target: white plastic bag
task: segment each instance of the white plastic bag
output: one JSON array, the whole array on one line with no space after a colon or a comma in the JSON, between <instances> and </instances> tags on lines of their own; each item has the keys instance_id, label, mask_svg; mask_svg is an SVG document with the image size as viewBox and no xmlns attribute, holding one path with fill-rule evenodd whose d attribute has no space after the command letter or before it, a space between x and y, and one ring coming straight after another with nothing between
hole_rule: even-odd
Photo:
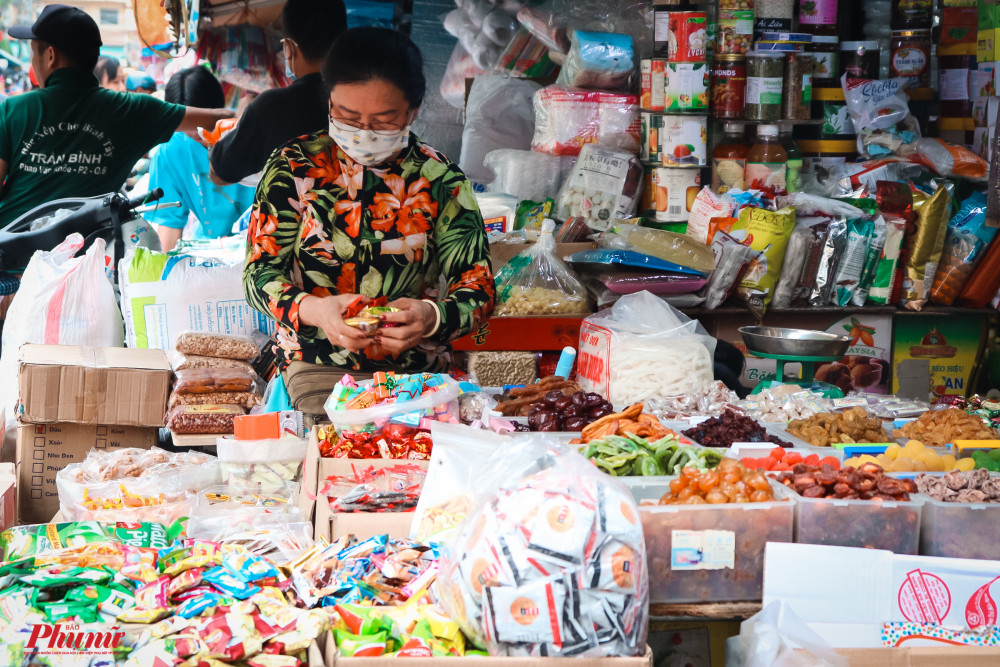
<instances>
[{"instance_id":1,"label":"white plastic bag","mask_svg":"<svg viewBox=\"0 0 1000 667\"><path fill-rule=\"evenodd\" d=\"M643 169L635 155L628 152L609 149L589 143L581 148L578 161L560 191L556 204L555 218L565 220L571 217L581 217L587 222L599 220L627 219L634 214L638 205L642 183Z\"/></svg>"},{"instance_id":2,"label":"white plastic bag","mask_svg":"<svg viewBox=\"0 0 1000 667\"><path fill-rule=\"evenodd\" d=\"M794 614L788 606L781 602L774 602L741 624L740 634L726 641L726 667L847 667L848 660L839 654Z\"/></svg>"},{"instance_id":3,"label":"white plastic bag","mask_svg":"<svg viewBox=\"0 0 1000 667\"><path fill-rule=\"evenodd\" d=\"M480 481L477 473L485 460L503 444L509 442L509 438L492 432L467 426L434 422L431 426L432 439L434 443L427 474L410 529L410 537L419 541L439 543L449 538L472 510L473 500L480 488Z\"/></svg>"},{"instance_id":4,"label":"white plastic bag","mask_svg":"<svg viewBox=\"0 0 1000 667\"><path fill-rule=\"evenodd\" d=\"M624 150L637 155L640 147L639 101L636 95L584 90L565 86L553 85L540 90L534 97L534 135L530 141L532 150L555 155L578 155L582 146L588 143L598 143L606 148Z\"/></svg>"},{"instance_id":5,"label":"white plastic bag","mask_svg":"<svg viewBox=\"0 0 1000 667\"><path fill-rule=\"evenodd\" d=\"M664 398L694 391L715 378L713 366L715 339L709 336L697 320L692 320L649 292L645 291L622 297L610 308L586 318L581 326L578 359L578 382L583 390L600 394L618 409L652 397Z\"/></svg>"},{"instance_id":6,"label":"white plastic bag","mask_svg":"<svg viewBox=\"0 0 1000 667\"><path fill-rule=\"evenodd\" d=\"M499 149L487 154L483 163L496 175L486 190L493 193L503 193L512 195L521 201L527 200L541 202L548 198L555 198L559 191L562 180L562 158L529 150Z\"/></svg>"},{"instance_id":7,"label":"white plastic bag","mask_svg":"<svg viewBox=\"0 0 1000 667\"><path fill-rule=\"evenodd\" d=\"M114 289L105 272L105 242L98 238L81 258L73 256L84 247L84 238L75 232L52 251L38 251L31 258L22 277L20 287L9 308L4 326L0 356L0 394L7 424L7 439L11 440L16 429L15 404L18 398L17 370L19 349L25 343L72 345L99 347L121 347L123 343L122 316L115 299Z\"/></svg>"},{"instance_id":8,"label":"white plastic bag","mask_svg":"<svg viewBox=\"0 0 1000 667\"><path fill-rule=\"evenodd\" d=\"M493 174L484 164L487 154L496 149L507 148L528 150L534 130L535 115L532 104L533 95L541 88L536 82L499 75L477 76L472 85L466 106L466 120L462 138L462 145L459 165L468 178L474 182L485 184L493 180Z\"/></svg>"},{"instance_id":9,"label":"white plastic bag","mask_svg":"<svg viewBox=\"0 0 1000 667\"><path fill-rule=\"evenodd\" d=\"M162 349L172 352L177 335L185 331L247 335L257 330L268 332L272 322L253 310L246 301L242 284L243 261L233 263L207 257L200 258L187 255L165 255L139 247L130 252L120 264L119 276L128 347Z\"/></svg>"}]
</instances>

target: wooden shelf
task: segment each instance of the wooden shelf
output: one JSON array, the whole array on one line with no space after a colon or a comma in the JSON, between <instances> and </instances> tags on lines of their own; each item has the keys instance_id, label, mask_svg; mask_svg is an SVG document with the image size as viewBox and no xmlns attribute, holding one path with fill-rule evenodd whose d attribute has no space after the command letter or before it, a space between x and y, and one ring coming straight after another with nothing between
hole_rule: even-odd
<instances>
[{"instance_id":1,"label":"wooden shelf","mask_svg":"<svg viewBox=\"0 0 1000 667\"><path fill-rule=\"evenodd\" d=\"M762 601L746 601L742 602L721 602L670 604L650 604L649 610L651 620L744 620L754 615L762 609Z\"/></svg>"}]
</instances>

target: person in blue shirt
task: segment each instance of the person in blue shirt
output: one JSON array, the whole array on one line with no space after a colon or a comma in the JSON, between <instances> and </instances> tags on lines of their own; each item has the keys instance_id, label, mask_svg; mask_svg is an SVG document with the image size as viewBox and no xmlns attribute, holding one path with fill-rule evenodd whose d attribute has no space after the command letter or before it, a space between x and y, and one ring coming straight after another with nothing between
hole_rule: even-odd
<instances>
[{"instance_id":1,"label":"person in blue shirt","mask_svg":"<svg viewBox=\"0 0 1000 667\"><path fill-rule=\"evenodd\" d=\"M155 224L164 251L173 250L192 214L197 220L193 238L208 239L230 235L235 222L253 203L254 189L243 185L217 186L209 179L209 151L196 137L196 133L176 132L168 142L152 150L149 177L150 189L159 187L165 191L161 203L180 202L181 207L161 208L145 216L148 221ZM169 80L164 89L166 101L198 108L216 108L225 106L224 92L218 80L204 67L198 66L177 72Z\"/></svg>"}]
</instances>

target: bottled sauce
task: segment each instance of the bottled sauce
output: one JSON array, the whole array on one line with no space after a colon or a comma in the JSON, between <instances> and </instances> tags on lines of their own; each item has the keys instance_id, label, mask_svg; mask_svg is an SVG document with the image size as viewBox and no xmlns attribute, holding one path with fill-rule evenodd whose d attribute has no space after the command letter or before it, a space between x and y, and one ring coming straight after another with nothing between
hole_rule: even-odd
<instances>
[{"instance_id":1,"label":"bottled sauce","mask_svg":"<svg viewBox=\"0 0 1000 667\"><path fill-rule=\"evenodd\" d=\"M799 23L801 31L810 33L815 36L819 35L836 37L838 33L838 0L799 0Z\"/></svg>"},{"instance_id":2,"label":"bottled sauce","mask_svg":"<svg viewBox=\"0 0 1000 667\"><path fill-rule=\"evenodd\" d=\"M808 49L812 54L814 62L813 84L818 87L839 87L839 42L836 36L830 37L817 35Z\"/></svg>"},{"instance_id":3,"label":"bottled sauce","mask_svg":"<svg viewBox=\"0 0 1000 667\"><path fill-rule=\"evenodd\" d=\"M931 32L927 30L912 30L891 33L890 48L890 77L916 77L918 87L929 87L931 82Z\"/></svg>"},{"instance_id":4,"label":"bottled sauce","mask_svg":"<svg viewBox=\"0 0 1000 667\"><path fill-rule=\"evenodd\" d=\"M928 30L932 29L933 9L933 0L891 0L892 10L890 26L892 31L907 30Z\"/></svg>"},{"instance_id":5,"label":"bottled sauce","mask_svg":"<svg viewBox=\"0 0 1000 667\"><path fill-rule=\"evenodd\" d=\"M725 123L723 127L724 136L713 152L712 167L712 189L720 194L730 189L745 189L745 173L747 157L750 148L744 137L744 128L742 124L732 123Z\"/></svg>"},{"instance_id":6,"label":"bottled sauce","mask_svg":"<svg viewBox=\"0 0 1000 667\"><path fill-rule=\"evenodd\" d=\"M803 163L803 152L798 143L792 136L792 127L787 125L780 126L779 135L781 143L787 154L787 159L785 177L785 185L786 189L789 193L801 190L801 174Z\"/></svg>"},{"instance_id":7,"label":"bottled sauce","mask_svg":"<svg viewBox=\"0 0 1000 667\"><path fill-rule=\"evenodd\" d=\"M845 73L851 78L866 79L879 79L880 55L879 43L876 39L867 41L847 42L840 42L840 66L841 70L837 77Z\"/></svg>"},{"instance_id":8,"label":"bottled sauce","mask_svg":"<svg viewBox=\"0 0 1000 667\"><path fill-rule=\"evenodd\" d=\"M780 140L778 125L763 124L758 126L756 140L748 152L745 173L745 183L747 189L757 189L768 188L781 190L786 188L786 174L788 155Z\"/></svg>"}]
</instances>

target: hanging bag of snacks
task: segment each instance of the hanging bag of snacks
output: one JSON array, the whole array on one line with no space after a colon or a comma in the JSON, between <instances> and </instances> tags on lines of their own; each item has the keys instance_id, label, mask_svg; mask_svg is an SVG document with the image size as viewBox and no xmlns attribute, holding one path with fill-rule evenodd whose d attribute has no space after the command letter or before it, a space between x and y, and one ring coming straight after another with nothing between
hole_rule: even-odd
<instances>
[{"instance_id":1,"label":"hanging bag of snacks","mask_svg":"<svg viewBox=\"0 0 1000 667\"><path fill-rule=\"evenodd\" d=\"M571 269L557 256L553 237L554 221L547 219L543 223L541 235L535 245L512 258L496 276L498 305L495 315L512 317L516 316L586 314L590 312L585 288L574 275Z\"/></svg>"}]
</instances>

